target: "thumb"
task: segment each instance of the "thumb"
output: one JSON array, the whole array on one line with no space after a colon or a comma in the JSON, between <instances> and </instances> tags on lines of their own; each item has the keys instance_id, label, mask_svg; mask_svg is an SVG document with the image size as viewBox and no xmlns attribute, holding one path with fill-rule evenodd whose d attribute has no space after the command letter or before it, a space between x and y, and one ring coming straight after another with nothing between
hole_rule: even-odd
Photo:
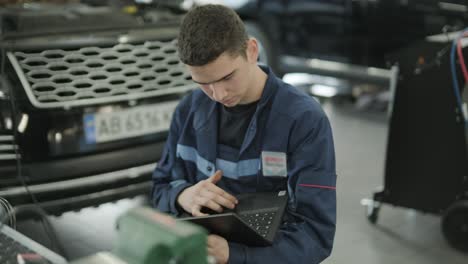
<instances>
[{"instance_id":1,"label":"thumb","mask_svg":"<svg viewBox=\"0 0 468 264\"><path fill-rule=\"evenodd\" d=\"M214 184L216 184L222 177L222 172L221 170L217 170L216 173L211 176L208 180L210 182Z\"/></svg>"}]
</instances>

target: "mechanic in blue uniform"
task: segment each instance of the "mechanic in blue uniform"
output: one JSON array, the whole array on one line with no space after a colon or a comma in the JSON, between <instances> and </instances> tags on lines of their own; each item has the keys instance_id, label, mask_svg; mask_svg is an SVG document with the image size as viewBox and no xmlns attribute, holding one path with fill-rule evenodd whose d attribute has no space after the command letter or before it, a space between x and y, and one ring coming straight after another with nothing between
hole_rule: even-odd
<instances>
[{"instance_id":1,"label":"mechanic in blue uniform","mask_svg":"<svg viewBox=\"0 0 468 264\"><path fill-rule=\"evenodd\" d=\"M161 159L153 175L152 203L157 209L178 216L184 211L195 216L204 215L203 207L219 212L226 208L234 208L238 202L234 195L239 193L273 191L288 189L289 201L284 221L272 246L264 247L251 247L227 241L221 237L214 235L208 237L208 253L216 258L218 263L319 263L331 254L334 239L336 216L336 179L334 145L329 121L318 103L301 91L281 81L268 67L258 66L257 62L259 46L256 40L247 36L243 23L234 11L221 5L207 5L192 9L183 20L178 41L179 57L187 66L193 79L201 88L184 97L174 113L167 142Z\"/></svg>"}]
</instances>

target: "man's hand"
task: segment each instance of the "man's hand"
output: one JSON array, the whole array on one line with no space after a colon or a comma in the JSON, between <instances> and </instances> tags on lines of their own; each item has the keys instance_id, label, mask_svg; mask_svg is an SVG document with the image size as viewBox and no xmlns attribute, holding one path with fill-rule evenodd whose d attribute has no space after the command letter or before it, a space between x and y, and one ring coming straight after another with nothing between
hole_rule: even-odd
<instances>
[{"instance_id":1,"label":"man's hand","mask_svg":"<svg viewBox=\"0 0 468 264\"><path fill-rule=\"evenodd\" d=\"M215 185L222 178L222 172L219 170L209 178L198 183L186 189L178 196L177 201L180 206L187 212L192 214L194 216L204 216L205 214L200 212L202 207L206 207L217 212L222 212L224 207L233 209L238 202L236 198Z\"/></svg>"},{"instance_id":2,"label":"man's hand","mask_svg":"<svg viewBox=\"0 0 468 264\"><path fill-rule=\"evenodd\" d=\"M228 242L223 238L219 236L215 235L209 235L207 239L207 249L208 255L209 255L213 256L216 260L216 264L224 264L228 262L229 256L229 249Z\"/></svg>"}]
</instances>

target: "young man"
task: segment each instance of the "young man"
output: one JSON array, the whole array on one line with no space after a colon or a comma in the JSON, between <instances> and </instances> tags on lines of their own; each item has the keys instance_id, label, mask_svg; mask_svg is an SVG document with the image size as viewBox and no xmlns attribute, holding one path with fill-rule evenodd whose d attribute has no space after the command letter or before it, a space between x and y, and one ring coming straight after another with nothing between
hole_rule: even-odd
<instances>
[{"instance_id":1,"label":"young man","mask_svg":"<svg viewBox=\"0 0 468 264\"><path fill-rule=\"evenodd\" d=\"M202 87L184 98L175 111L164 153L153 175L153 203L157 209L177 216L184 211L196 216L202 215L203 206L220 213L225 208L234 208L238 202L234 196L239 193L273 191L289 188L289 203L284 221L273 245L268 247L251 247L227 241L221 237L213 235L208 236L208 253L216 258L218 263L319 263L331 253L335 231L336 211L336 198L335 187L336 179L334 149L331 129L327 118L317 102L302 92L278 79L269 68L257 66L258 44L256 40L247 36L242 22L234 11L219 5L207 5L192 9L186 16L181 26L178 42L180 59L187 65L193 80ZM285 157L273 164L264 161L272 157ZM278 173L272 174L269 166L285 168Z\"/></svg>"}]
</instances>

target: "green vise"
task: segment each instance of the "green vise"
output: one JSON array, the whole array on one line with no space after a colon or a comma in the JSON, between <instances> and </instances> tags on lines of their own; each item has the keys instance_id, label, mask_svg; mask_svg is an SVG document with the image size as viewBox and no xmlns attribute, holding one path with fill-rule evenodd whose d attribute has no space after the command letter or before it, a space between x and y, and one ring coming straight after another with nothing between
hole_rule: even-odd
<instances>
[{"instance_id":1,"label":"green vise","mask_svg":"<svg viewBox=\"0 0 468 264\"><path fill-rule=\"evenodd\" d=\"M190 223L183 221L179 221L167 215L158 212L153 209L145 207L140 207L132 210L120 217L117 221L118 236L113 248L112 253L119 258L129 264L174 264L178 263L195 264L207 264L207 245L206 247L207 234L203 229Z\"/></svg>"}]
</instances>

